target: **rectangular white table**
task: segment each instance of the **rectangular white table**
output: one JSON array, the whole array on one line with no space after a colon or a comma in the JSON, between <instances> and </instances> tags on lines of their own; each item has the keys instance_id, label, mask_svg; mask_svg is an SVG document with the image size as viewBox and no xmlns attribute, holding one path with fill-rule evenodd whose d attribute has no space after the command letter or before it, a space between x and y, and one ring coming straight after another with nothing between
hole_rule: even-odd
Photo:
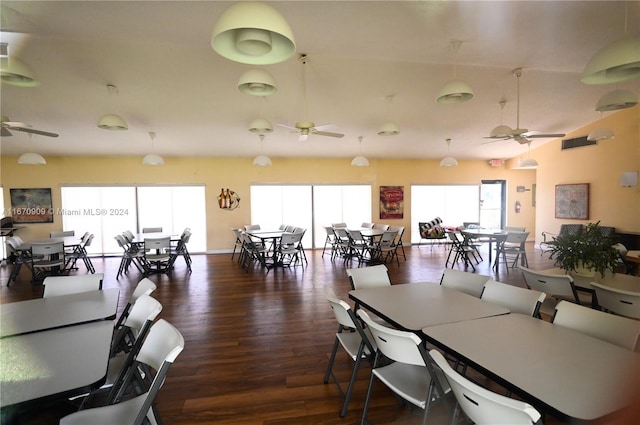
<instances>
[{"instance_id":1,"label":"rectangular white table","mask_svg":"<svg viewBox=\"0 0 640 425\"><path fill-rule=\"evenodd\" d=\"M27 402L42 401L49 397L68 397L84 393L101 385L105 381L114 322L105 320L5 338L0 341L0 406L4 410Z\"/></svg>"},{"instance_id":2,"label":"rectangular white table","mask_svg":"<svg viewBox=\"0 0 640 425\"><path fill-rule=\"evenodd\" d=\"M111 319L116 317L119 295L119 289L115 288L91 291L67 295L36 299L0 305L0 338L46 330L100 320Z\"/></svg>"},{"instance_id":3,"label":"rectangular white table","mask_svg":"<svg viewBox=\"0 0 640 425\"><path fill-rule=\"evenodd\" d=\"M537 408L565 420L570 419L589 421L602 417L625 407L639 390L640 354L545 321L518 314L509 314L456 323L427 327L422 329L427 341L451 354L512 391Z\"/></svg>"},{"instance_id":4,"label":"rectangular white table","mask_svg":"<svg viewBox=\"0 0 640 425\"><path fill-rule=\"evenodd\" d=\"M361 306L374 313L388 322L401 329L418 332L424 327L497 315L509 314L509 310L501 306L487 302L461 292L433 283L409 283L407 284L398 284L385 287L353 290L349 292L349 297Z\"/></svg>"}]
</instances>

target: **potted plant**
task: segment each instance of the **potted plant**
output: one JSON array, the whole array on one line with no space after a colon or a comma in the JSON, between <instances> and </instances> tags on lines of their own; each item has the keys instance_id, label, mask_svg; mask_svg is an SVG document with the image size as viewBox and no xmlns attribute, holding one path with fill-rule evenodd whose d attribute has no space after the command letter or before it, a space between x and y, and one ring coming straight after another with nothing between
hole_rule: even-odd
<instances>
[{"instance_id":1,"label":"potted plant","mask_svg":"<svg viewBox=\"0 0 640 425\"><path fill-rule=\"evenodd\" d=\"M598 271L603 277L607 270L614 272L616 267L620 264L620 252L615 246L614 238L604 233L598 222L590 223L583 227L581 231L571 234L558 235L550 243L550 258L555 260L555 264L567 272L573 272L579 275L592 277Z\"/></svg>"}]
</instances>

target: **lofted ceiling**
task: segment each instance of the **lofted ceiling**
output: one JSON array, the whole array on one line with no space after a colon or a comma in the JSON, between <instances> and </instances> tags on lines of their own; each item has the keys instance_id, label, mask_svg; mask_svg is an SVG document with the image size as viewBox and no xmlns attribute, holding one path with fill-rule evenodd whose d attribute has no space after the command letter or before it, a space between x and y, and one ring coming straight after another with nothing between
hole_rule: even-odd
<instances>
[{"instance_id":1,"label":"lofted ceiling","mask_svg":"<svg viewBox=\"0 0 640 425\"><path fill-rule=\"evenodd\" d=\"M600 96L616 88L640 92L640 79L613 85L584 85L580 80L585 65L598 49L624 36L640 34L640 1L581 1L269 1L291 25L296 41L296 55L285 62L262 67L275 78L279 91L268 97L249 96L236 89L238 77L252 66L229 61L215 53L210 45L213 26L230 2L215 1L1 1L2 39L9 42L9 51L30 65L42 84L30 89L2 84L1 115L61 135L55 139L13 131L12 137L1 137L2 155L17 155L32 149L45 156L72 155L145 155L153 149L149 132L154 132L153 151L166 157L192 156L253 157L262 152L272 157L353 157L360 152L369 158L441 158L447 154L446 139L451 139L450 154L458 159L505 159L525 154L528 147L512 140L487 143L490 130L501 123L516 128L516 67L524 69L520 81L520 127L551 133L569 133L601 117L594 107ZM455 75L474 88L475 98L461 104L440 104L434 101L441 87ZM346 134L343 139L313 135L301 143L297 134L276 124L292 125L304 119L319 125L333 124L329 131ZM129 124L128 131L108 131L97 128L97 119L108 112L123 116ZM274 132L266 136L262 148L258 136L247 131L251 121L261 116L274 124ZM400 135L386 137L377 135L378 128L387 121L398 123ZM453 40L462 41L457 54L450 48ZM305 66L297 58L303 52L310 58ZM532 148L554 139L535 139ZM117 94L106 90L109 83L118 86ZM498 103L507 100L503 112ZM306 118L303 94L306 90Z\"/></svg>"}]
</instances>

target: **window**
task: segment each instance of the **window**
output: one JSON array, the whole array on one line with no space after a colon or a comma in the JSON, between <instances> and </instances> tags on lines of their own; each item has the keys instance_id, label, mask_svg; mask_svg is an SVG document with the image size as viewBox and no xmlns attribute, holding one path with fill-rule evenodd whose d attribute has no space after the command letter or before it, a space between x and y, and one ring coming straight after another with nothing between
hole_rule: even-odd
<instances>
[{"instance_id":1,"label":"window","mask_svg":"<svg viewBox=\"0 0 640 425\"><path fill-rule=\"evenodd\" d=\"M411 212L412 228L411 243L419 243L420 237L418 223L432 220L436 217L441 217L444 225L457 226L461 225L465 222L479 222L480 216L480 185L411 185Z\"/></svg>"},{"instance_id":2,"label":"window","mask_svg":"<svg viewBox=\"0 0 640 425\"><path fill-rule=\"evenodd\" d=\"M303 240L303 244L306 248L324 246L326 234L323 226L336 222L345 222L351 226L358 227L364 221L371 221L371 185L253 185L251 189L251 218L252 224L260 224L263 229L276 229L282 224L292 225L308 229Z\"/></svg>"},{"instance_id":3,"label":"window","mask_svg":"<svg viewBox=\"0 0 640 425\"><path fill-rule=\"evenodd\" d=\"M82 187L61 187L62 207L60 211L64 230L73 230L80 236L86 231L94 233L95 237L88 250L89 254L118 254L122 251L113 237L127 230L137 233L143 227L162 226L164 232L172 234L181 234L185 227L191 227L193 235L188 243L191 252L206 252L206 226L204 186L146 186L142 187L128 186L82 186Z\"/></svg>"}]
</instances>

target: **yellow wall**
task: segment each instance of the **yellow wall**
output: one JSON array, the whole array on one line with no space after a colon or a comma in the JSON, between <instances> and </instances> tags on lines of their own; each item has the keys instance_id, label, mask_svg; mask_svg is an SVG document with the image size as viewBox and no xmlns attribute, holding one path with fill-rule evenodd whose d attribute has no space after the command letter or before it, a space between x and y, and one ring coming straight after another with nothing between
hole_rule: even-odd
<instances>
[{"instance_id":1,"label":"yellow wall","mask_svg":"<svg viewBox=\"0 0 640 425\"><path fill-rule=\"evenodd\" d=\"M406 225L405 240L409 241L411 197L409 188L413 184L479 184L481 179L504 179L508 180L507 203L507 225L524 226L539 240L541 231L556 232L563 220L554 219L554 185L561 183L591 183L591 218L625 231L640 231L640 187L622 188L617 183L622 171L640 170L640 146L638 106L612 114L593 124L566 136L579 136L600 125L605 125L615 132L616 138L597 145L560 152L560 139L531 150L531 156L537 159L540 165L537 171L511 169L513 160L500 167L490 167L487 161L459 161L459 167L441 168L438 160L383 160L370 158L371 167L350 167L351 158L329 159L272 158L273 167L253 167L251 158L165 158L165 165L158 167L142 166L140 157L47 157L47 166L23 166L17 164L17 157L1 157L0 180L3 186L5 205L10 207L9 188L52 187L54 207L61 207L60 186L71 184L202 184L206 185L207 209L207 250L214 251L227 249L231 227L239 227L250 222L249 186L253 183L370 183L373 189L372 220L380 222L377 195L380 185L405 186L405 218L401 220L386 220L387 224ZM31 224L20 234L25 240L47 236L51 230L61 230L61 217L54 217L54 224ZM219 210L216 199L222 187L236 191L241 198L240 207L234 211ZM530 188L537 183L536 206L532 205L532 191L516 193L516 186ZM513 211L517 199L523 207L518 215ZM421 222L434 217L418 217ZM462 223L445 223L457 226Z\"/></svg>"},{"instance_id":2,"label":"yellow wall","mask_svg":"<svg viewBox=\"0 0 640 425\"><path fill-rule=\"evenodd\" d=\"M582 136L599 127L607 127L615 133L615 139L599 141L597 145L577 148L561 151L561 140L556 140L531 151L531 155L540 163L537 172L537 211L535 227L537 231L536 240L540 242L542 230L557 233L562 223L583 223L601 221L602 225L615 226L617 231L640 233L640 186L630 187L619 187L619 176L626 171L640 171L640 105L635 107L612 113L597 121L567 135L566 138ZM579 220L556 219L554 202L555 184L590 183L589 221Z\"/></svg>"}]
</instances>

